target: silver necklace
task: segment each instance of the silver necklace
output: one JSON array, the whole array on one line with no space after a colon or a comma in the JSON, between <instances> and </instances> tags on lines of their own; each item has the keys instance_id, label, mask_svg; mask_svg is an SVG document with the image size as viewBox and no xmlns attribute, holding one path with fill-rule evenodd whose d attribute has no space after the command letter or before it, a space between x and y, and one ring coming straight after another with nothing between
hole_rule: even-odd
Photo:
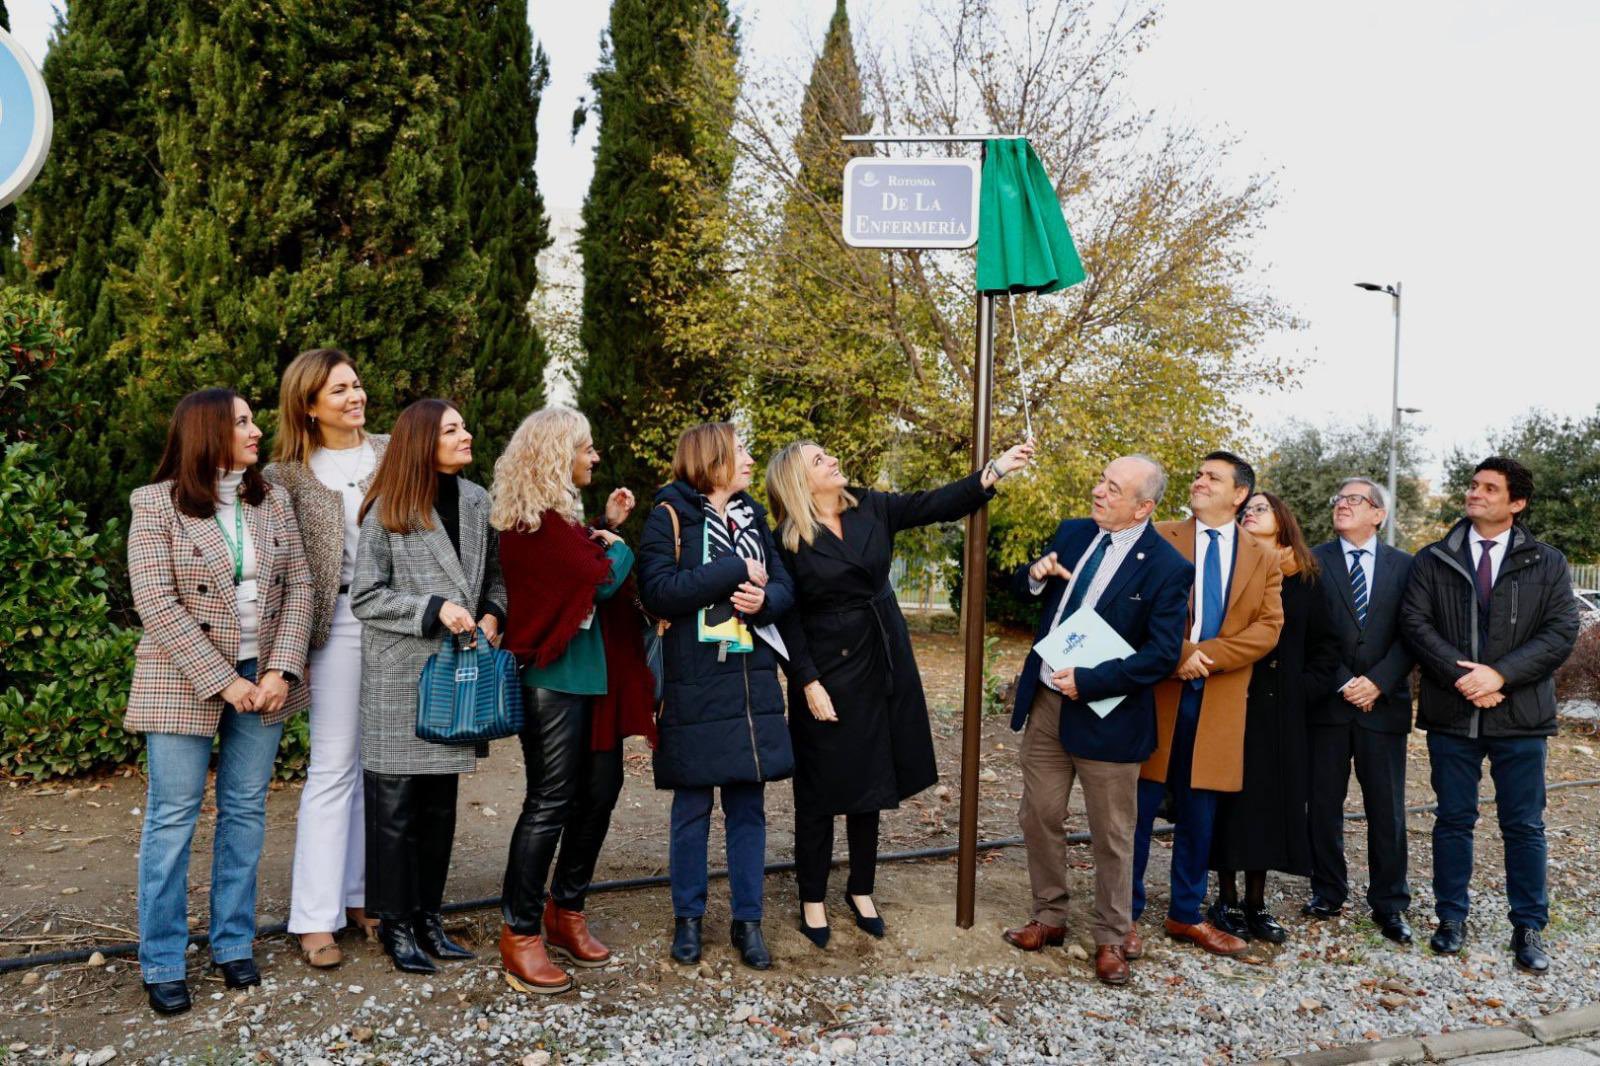
<instances>
[{"instance_id":1,"label":"silver necklace","mask_svg":"<svg viewBox=\"0 0 1600 1066\"><path fill-rule=\"evenodd\" d=\"M356 488L358 479L366 449L366 441L364 440L352 450L356 453L354 467L347 472L335 457L339 450L331 449L324 449L328 454L329 458L339 477L345 479L348 487Z\"/></svg>"}]
</instances>

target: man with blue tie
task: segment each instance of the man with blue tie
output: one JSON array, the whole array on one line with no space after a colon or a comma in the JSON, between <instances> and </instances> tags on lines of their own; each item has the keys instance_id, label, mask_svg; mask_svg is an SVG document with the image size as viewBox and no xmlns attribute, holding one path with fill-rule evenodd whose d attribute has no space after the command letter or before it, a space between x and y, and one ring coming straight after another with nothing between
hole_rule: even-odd
<instances>
[{"instance_id":1,"label":"man with blue tie","mask_svg":"<svg viewBox=\"0 0 1600 1066\"><path fill-rule=\"evenodd\" d=\"M1205 457L1191 485L1190 520L1157 524L1157 530L1183 557L1197 563L1188 631L1175 674L1156 687L1157 749L1141 767L1132 890L1134 921L1142 915L1146 899L1144 882L1155 818L1170 790L1176 824L1165 932L1217 954L1236 955L1247 949L1244 941L1206 922L1203 907L1208 879L1212 831L1219 793L1242 790L1246 704L1253 664L1275 647L1283 624L1280 561L1253 537L1239 535L1236 517L1254 489L1254 472L1248 463L1232 453L1216 450Z\"/></svg>"},{"instance_id":2,"label":"man with blue tie","mask_svg":"<svg viewBox=\"0 0 1600 1066\"><path fill-rule=\"evenodd\" d=\"M1193 569L1151 526L1150 518L1165 491L1166 475L1157 462L1138 455L1112 461L1093 490L1091 518L1062 521L1044 557L1016 572L1018 595L1044 598L1038 637L1042 639L1081 609L1092 609L1134 649L1133 654L1085 668L1053 670L1031 651L1018 682L1012 729L1024 731L1020 754L1024 785L1019 818L1026 844L1033 901L1030 921L1003 934L1010 944L1028 952L1063 943L1068 922L1068 866L1064 828L1073 780L1082 783L1095 870L1093 937L1097 978L1113 985L1128 981L1127 960L1142 954L1129 909L1139 766L1156 746L1152 687L1171 673L1179 658ZM1110 697L1124 697L1102 717L1088 703Z\"/></svg>"},{"instance_id":3,"label":"man with blue tie","mask_svg":"<svg viewBox=\"0 0 1600 1066\"><path fill-rule=\"evenodd\" d=\"M1321 589L1339 646L1339 665L1330 691L1313 695L1308 704L1310 761L1309 816L1312 857L1312 897L1302 912L1311 918L1328 918L1340 912L1349 892L1344 847L1344 806L1352 764L1359 783L1366 815L1369 880L1366 900L1383 936L1399 944L1411 943L1412 933L1405 916L1410 901L1404 799L1407 738L1412 728L1411 657L1399 630L1400 605L1413 561L1409 554L1382 543L1378 535L1389 515L1385 491L1369 478L1346 478L1330 501L1336 538L1313 549L1320 566Z\"/></svg>"}]
</instances>

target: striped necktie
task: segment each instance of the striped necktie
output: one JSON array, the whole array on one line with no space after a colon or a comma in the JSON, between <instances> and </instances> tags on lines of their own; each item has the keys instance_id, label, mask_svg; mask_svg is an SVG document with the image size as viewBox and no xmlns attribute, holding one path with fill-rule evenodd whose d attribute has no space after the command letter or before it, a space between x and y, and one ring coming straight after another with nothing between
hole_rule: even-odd
<instances>
[{"instance_id":1,"label":"striped necktie","mask_svg":"<svg viewBox=\"0 0 1600 1066\"><path fill-rule=\"evenodd\" d=\"M1367 617L1369 595L1365 573L1361 560L1366 553L1366 549L1355 549L1350 551L1350 581L1358 624L1364 628Z\"/></svg>"}]
</instances>

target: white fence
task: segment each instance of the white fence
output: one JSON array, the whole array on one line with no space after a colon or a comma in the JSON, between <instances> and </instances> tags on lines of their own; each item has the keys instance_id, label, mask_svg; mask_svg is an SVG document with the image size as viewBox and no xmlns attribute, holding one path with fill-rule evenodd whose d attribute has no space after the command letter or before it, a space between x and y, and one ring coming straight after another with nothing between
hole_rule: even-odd
<instances>
[{"instance_id":1,"label":"white fence","mask_svg":"<svg viewBox=\"0 0 1600 1066\"><path fill-rule=\"evenodd\" d=\"M1600 564L1578 564L1570 566L1574 588L1600 589Z\"/></svg>"}]
</instances>

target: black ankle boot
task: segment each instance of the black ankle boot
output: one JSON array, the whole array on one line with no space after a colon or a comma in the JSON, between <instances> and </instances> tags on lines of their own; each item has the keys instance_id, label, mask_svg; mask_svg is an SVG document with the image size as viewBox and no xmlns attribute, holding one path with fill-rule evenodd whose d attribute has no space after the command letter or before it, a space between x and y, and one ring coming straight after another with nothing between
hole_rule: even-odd
<instances>
[{"instance_id":1,"label":"black ankle boot","mask_svg":"<svg viewBox=\"0 0 1600 1066\"><path fill-rule=\"evenodd\" d=\"M765 970L771 967L772 960L763 938L760 921L744 921L734 920L730 927L730 939L733 946L740 951L742 962L755 970Z\"/></svg>"},{"instance_id":2,"label":"black ankle boot","mask_svg":"<svg viewBox=\"0 0 1600 1066\"><path fill-rule=\"evenodd\" d=\"M702 946L702 919L698 917L686 918L677 916L671 950L671 956L674 961L683 964L692 964L700 961Z\"/></svg>"},{"instance_id":3,"label":"black ankle boot","mask_svg":"<svg viewBox=\"0 0 1600 1066\"><path fill-rule=\"evenodd\" d=\"M1236 903L1230 904L1218 900L1206 911L1206 918L1212 926L1239 939L1249 941L1252 936L1252 931L1243 909Z\"/></svg>"},{"instance_id":4,"label":"black ankle boot","mask_svg":"<svg viewBox=\"0 0 1600 1066\"><path fill-rule=\"evenodd\" d=\"M418 943L428 954L443 960L459 960L475 958L475 954L446 935L441 912L419 912L413 917L412 928Z\"/></svg>"},{"instance_id":5,"label":"black ankle boot","mask_svg":"<svg viewBox=\"0 0 1600 1066\"><path fill-rule=\"evenodd\" d=\"M185 1013L191 1009L191 1001L189 989L185 981L180 979L172 981L148 982L144 984L150 1008L160 1015L173 1015Z\"/></svg>"},{"instance_id":6,"label":"black ankle boot","mask_svg":"<svg viewBox=\"0 0 1600 1066\"><path fill-rule=\"evenodd\" d=\"M1283 944L1287 937L1287 932L1271 912L1263 906L1246 906L1244 913L1248 929L1252 937L1273 944Z\"/></svg>"},{"instance_id":7,"label":"black ankle boot","mask_svg":"<svg viewBox=\"0 0 1600 1066\"><path fill-rule=\"evenodd\" d=\"M438 973L438 969L418 944L415 932L410 923L401 921L385 919L380 923L379 940L397 968L404 972L429 975Z\"/></svg>"}]
</instances>

